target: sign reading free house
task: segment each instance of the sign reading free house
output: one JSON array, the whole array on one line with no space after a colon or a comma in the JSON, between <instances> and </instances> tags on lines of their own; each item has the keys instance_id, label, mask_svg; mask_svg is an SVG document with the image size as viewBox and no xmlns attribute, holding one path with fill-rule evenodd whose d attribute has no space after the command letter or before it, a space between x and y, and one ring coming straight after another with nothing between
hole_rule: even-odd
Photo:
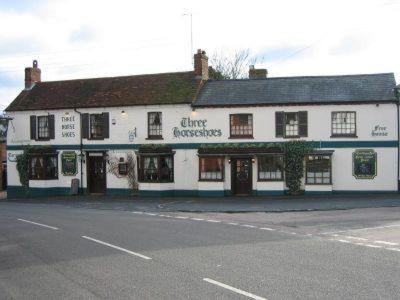
<instances>
[{"instance_id":1,"label":"sign reading free house","mask_svg":"<svg viewBox=\"0 0 400 300\"><path fill-rule=\"evenodd\" d=\"M223 135L221 129L211 129L207 128L207 119L197 120L193 120L188 117L185 117L180 120L179 127L173 127L173 134L174 138L180 138L203 137L207 138L214 137L219 137Z\"/></svg>"},{"instance_id":2,"label":"sign reading free house","mask_svg":"<svg viewBox=\"0 0 400 300\"><path fill-rule=\"evenodd\" d=\"M363 150L356 150L353 154L353 174L355 178L360 179L372 179L376 176L377 172L377 155L375 151L371 149L367 149Z\"/></svg>"}]
</instances>

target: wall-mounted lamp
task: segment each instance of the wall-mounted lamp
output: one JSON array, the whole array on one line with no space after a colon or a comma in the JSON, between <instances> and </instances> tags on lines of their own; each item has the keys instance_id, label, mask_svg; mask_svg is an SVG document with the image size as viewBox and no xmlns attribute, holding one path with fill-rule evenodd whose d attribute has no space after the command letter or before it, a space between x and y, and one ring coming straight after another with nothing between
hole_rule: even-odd
<instances>
[{"instance_id":1,"label":"wall-mounted lamp","mask_svg":"<svg viewBox=\"0 0 400 300\"><path fill-rule=\"evenodd\" d=\"M126 113L123 109L121 112L122 117L123 116L127 115L126 114Z\"/></svg>"},{"instance_id":2,"label":"wall-mounted lamp","mask_svg":"<svg viewBox=\"0 0 400 300\"><path fill-rule=\"evenodd\" d=\"M255 158L252 158L252 163L255 163Z\"/></svg>"},{"instance_id":3,"label":"wall-mounted lamp","mask_svg":"<svg viewBox=\"0 0 400 300\"><path fill-rule=\"evenodd\" d=\"M231 163L231 159L228 159L228 163L230 164Z\"/></svg>"},{"instance_id":4,"label":"wall-mounted lamp","mask_svg":"<svg viewBox=\"0 0 400 300\"><path fill-rule=\"evenodd\" d=\"M66 113L65 111L65 115L67 115L68 117L69 113L68 110Z\"/></svg>"},{"instance_id":5,"label":"wall-mounted lamp","mask_svg":"<svg viewBox=\"0 0 400 300\"><path fill-rule=\"evenodd\" d=\"M192 107L191 116L192 117L193 117L197 115L197 111L193 108Z\"/></svg>"}]
</instances>

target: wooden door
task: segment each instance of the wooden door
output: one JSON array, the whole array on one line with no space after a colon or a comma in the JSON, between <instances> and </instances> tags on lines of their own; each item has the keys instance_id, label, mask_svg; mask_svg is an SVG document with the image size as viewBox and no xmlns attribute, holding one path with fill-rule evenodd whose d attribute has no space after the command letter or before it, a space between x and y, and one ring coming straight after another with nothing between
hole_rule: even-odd
<instances>
[{"instance_id":1,"label":"wooden door","mask_svg":"<svg viewBox=\"0 0 400 300\"><path fill-rule=\"evenodd\" d=\"M104 158L102 153L89 153L88 160L88 173L87 171L88 176L87 180L90 193L105 193L106 189L106 167Z\"/></svg>"},{"instance_id":2,"label":"wooden door","mask_svg":"<svg viewBox=\"0 0 400 300\"><path fill-rule=\"evenodd\" d=\"M235 195L247 195L251 194L252 190L252 165L251 158L235 158L231 160L232 172L231 171L232 183L232 190Z\"/></svg>"}]
</instances>

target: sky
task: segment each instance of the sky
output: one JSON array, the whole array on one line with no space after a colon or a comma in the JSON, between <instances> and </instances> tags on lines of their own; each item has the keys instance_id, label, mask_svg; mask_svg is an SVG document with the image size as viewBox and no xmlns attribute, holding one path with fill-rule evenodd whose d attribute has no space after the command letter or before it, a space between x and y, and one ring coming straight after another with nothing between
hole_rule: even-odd
<instances>
[{"instance_id":1,"label":"sky","mask_svg":"<svg viewBox=\"0 0 400 300\"><path fill-rule=\"evenodd\" d=\"M32 65L32 60L37 59L42 72L42 81L183 71L192 70L192 57L190 15L192 15L193 51L200 48L205 50L210 57L215 52L230 55L247 48L257 60L257 67L267 68L270 77L287 76L352 74L393 72L400 82L400 0L250 0L246 1L204 0L167 1L143 0L115 0L109 1L93 0L0 0L0 110L4 109L24 87L24 68Z\"/></svg>"}]
</instances>

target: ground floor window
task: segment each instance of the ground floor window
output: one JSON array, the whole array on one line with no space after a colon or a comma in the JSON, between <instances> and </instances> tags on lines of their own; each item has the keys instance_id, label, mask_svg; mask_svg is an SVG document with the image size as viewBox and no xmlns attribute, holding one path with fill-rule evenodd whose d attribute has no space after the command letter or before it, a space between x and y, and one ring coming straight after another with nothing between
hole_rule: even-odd
<instances>
[{"instance_id":1,"label":"ground floor window","mask_svg":"<svg viewBox=\"0 0 400 300\"><path fill-rule=\"evenodd\" d=\"M140 155L140 165L139 174L141 181L148 182L172 182L174 181L173 155L153 155L149 156L145 155Z\"/></svg>"},{"instance_id":2,"label":"ground floor window","mask_svg":"<svg viewBox=\"0 0 400 300\"><path fill-rule=\"evenodd\" d=\"M202 181L222 181L224 177L224 158L222 157L200 157L199 160L199 180Z\"/></svg>"},{"instance_id":3,"label":"ground floor window","mask_svg":"<svg viewBox=\"0 0 400 300\"><path fill-rule=\"evenodd\" d=\"M278 154L272 154L270 155L258 157L258 180L261 181L282 181L283 179L283 156Z\"/></svg>"},{"instance_id":4,"label":"ground floor window","mask_svg":"<svg viewBox=\"0 0 400 300\"><path fill-rule=\"evenodd\" d=\"M58 154L39 154L31 155L29 159L29 180L45 180L58 179Z\"/></svg>"},{"instance_id":5,"label":"ground floor window","mask_svg":"<svg viewBox=\"0 0 400 300\"><path fill-rule=\"evenodd\" d=\"M331 155L308 155L306 162L306 184L331 184Z\"/></svg>"}]
</instances>

